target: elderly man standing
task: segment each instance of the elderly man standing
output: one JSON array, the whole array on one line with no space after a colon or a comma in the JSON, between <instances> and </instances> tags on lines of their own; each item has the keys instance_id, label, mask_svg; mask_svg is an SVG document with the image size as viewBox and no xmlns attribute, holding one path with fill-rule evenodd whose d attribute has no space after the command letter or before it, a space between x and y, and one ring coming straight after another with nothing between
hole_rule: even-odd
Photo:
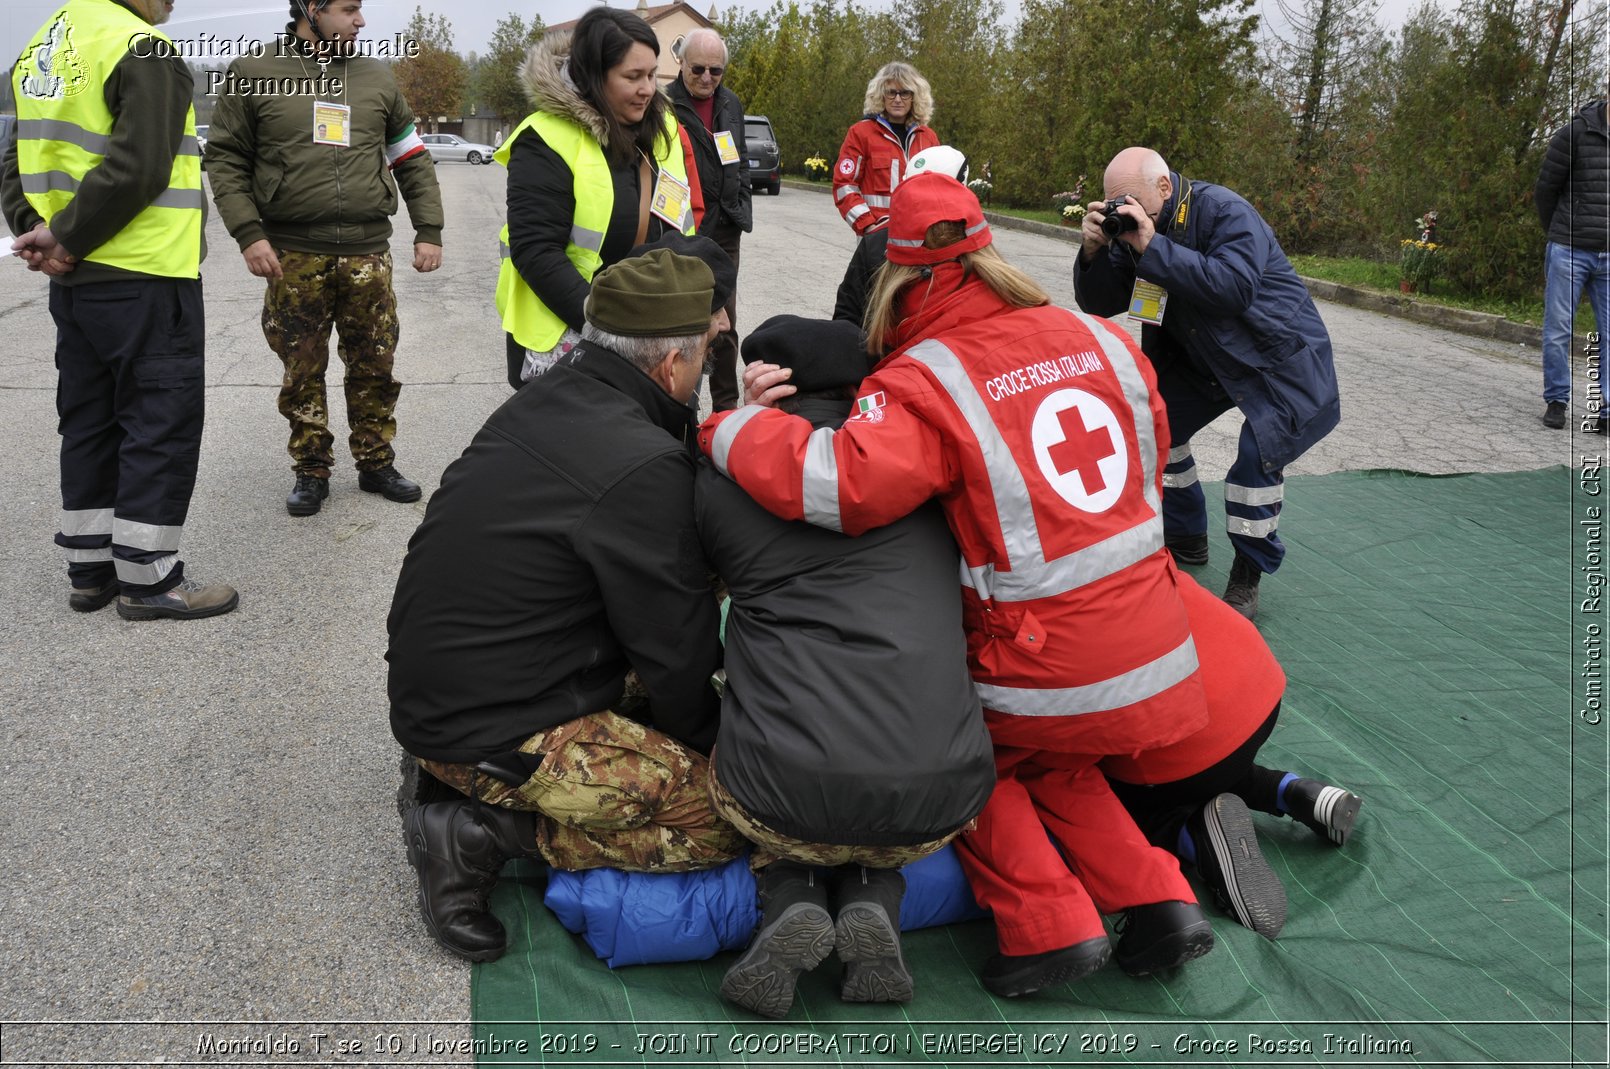
<instances>
[{"instance_id":1,"label":"elderly man standing","mask_svg":"<svg viewBox=\"0 0 1610 1069\"><path fill-rule=\"evenodd\" d=\"M582 343L499 408L447 472L408 548L388 619L392 732L431 774L470 797L416 808L407 820L407 852L419 875L419 905L432 934L449 950L474 962L496 959L505 949L507 934L487 909L487 893L507 858L532 855L567 870L606 866L652 872L706 867L735 857L743 839L710 808L707 755L716 736L719 700L710 678L720 664L717 608L694 517L691 397L699 382L712 324L713 272L699 259L657 249L606 268L592 282Z\"/></svg>"},{"instance_id":2,"label":"elderly man standing","mask_svg":"<svg viewBox=\"0 0 1610 1069\"><path fill-rule=\"evenodd\" d=\"M67 0L34 35L10 74L19 120L17 140L5 153L0 202L16 239L12 251L51 279L49 305L54 324L62 515L56 542L67 554L71 609L92 612L115 600L124 620L195 619L227 613L239 603L233 587L189 579L177 552L196 478L203 426L205 337L201 279L204 200L192 102L193 76L157 26L171 14L172 0Z\"/></svg>"},{"instance_id":3,"label":"elderly man standing","mask_svg":"<svg viewBox=\"0 0 1610 1069\"><path fill-rule=\"evenodd\" d=\"M1182 178L1153 149L1131 146L1116 155L1105 172L1106 201L1091 202L1082 227L1083 245L1074 274L1076 300L1085 311L1109 316L1125 310L1142 324L1142 348L1155 366L1173 441L1163 479L1164 540L1180 564L1202 565L1208 558L1206 506L1189 444L1195 434L1233 406L1244 414L1237 455L1225 481L1226 523L1235 554L1224 599L1250 620L1256 615L1260 577L1279 568L1285 551L1277 532L1283 497L1283 468L1328 434L1340 420L1339 394L1329 335L1313 302L1268 225L1244 198L1224 187Z\"/></svg>"},{"instance_id":4,"label":"elderly man standing","mask_svg":"<svg viewBox=\"0 0 1610 1069\"><path fill-rule=\"evenodd\" d=\"M720 85L729 59L726 44L713 29L698 28L686 36L680 58L681 76L666 88L680 123L691 143L706 207L697 233L715 240L737 268L741 235L752 230L752 186L746 153L743 106L734 93ZM734 409L738 401L737 378L736 300L734 292L725 306L730 325L717 338L711 352L710 390L714 412Z\"/></svg>"}]
</instances>

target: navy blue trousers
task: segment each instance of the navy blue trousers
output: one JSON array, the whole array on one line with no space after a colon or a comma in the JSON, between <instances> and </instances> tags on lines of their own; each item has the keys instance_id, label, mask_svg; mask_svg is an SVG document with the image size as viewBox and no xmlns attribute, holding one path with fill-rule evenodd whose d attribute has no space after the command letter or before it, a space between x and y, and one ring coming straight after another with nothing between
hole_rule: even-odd
<instances>
[{"instance_id":1,"label":"navy blue trousers","mask_svg":"<svg viewBox=\"0 0 1610 1069\"><path fill-rule=\"evenodd\" d=\"M204 315L200 280L133 277L126 280L50 287L50 310L57 327L56 361L62 519L55 541L65 551L72 586L97 587L117 578L126 594L137 596L161 593L178 584L184 572L177 551L196 478L204 413Z\"/></svg>"}]
</instances>

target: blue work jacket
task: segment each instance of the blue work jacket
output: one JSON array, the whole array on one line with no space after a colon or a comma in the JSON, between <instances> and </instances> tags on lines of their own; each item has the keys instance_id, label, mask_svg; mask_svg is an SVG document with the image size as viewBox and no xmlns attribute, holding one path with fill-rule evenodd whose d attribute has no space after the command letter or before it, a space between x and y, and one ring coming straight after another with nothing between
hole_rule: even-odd
<instances>
[{"instance_id":1,"label":"blue work jacket","mask_svg":"<svg viewBox=\"0 0 1610 1069\"><path fill-rule=\"evenodd\" d=\"M1246 200L1226 187L1186 180L1170 172L1174 192L1159 215L1157 233L1140 257L1123 241L1114 241L1087 264L1080 256L1074 274L1076 299L1083 310L1108 317L1127 310L1136 276L1163 287L1169 293L1161 327L1148 324L1142 327L1142 348L1155 362L1172 347L1217 379L1250 424L1266 471L1281 470L1329 433L1340 421L1340 403L1330 338L1315 305L1266 222Z\"/></svg>"}]
</instances>

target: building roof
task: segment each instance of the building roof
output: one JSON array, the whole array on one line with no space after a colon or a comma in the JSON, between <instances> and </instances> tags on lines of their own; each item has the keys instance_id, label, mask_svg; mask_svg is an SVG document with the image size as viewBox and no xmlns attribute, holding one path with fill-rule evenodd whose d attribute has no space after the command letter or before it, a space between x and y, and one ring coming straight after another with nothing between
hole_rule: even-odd
<instances>
[{"instance_id":1,"label":"building roof","mask_svg":"<svg viewBox=\"0 0 1610 1069\"><path fill-rule=\"evenodd\" d=\"M711 19L701 14L682 0L674 0L670 3L651 5L645 0L639 0L634 12L651 25L679 11L683 12L702 27L714 27ZM573 29L579 19L547 26L547 32L567 31ZM716 11L712 6L712 15Z\"/></svg>"}]
</instances>

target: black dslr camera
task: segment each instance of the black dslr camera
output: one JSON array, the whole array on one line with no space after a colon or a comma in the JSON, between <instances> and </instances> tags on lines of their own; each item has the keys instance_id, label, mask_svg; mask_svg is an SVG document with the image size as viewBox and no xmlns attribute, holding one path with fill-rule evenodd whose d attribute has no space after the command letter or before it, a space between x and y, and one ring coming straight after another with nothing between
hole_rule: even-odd
<instances>
[{"instance_id":1,"label":"black dslr camera","mask_svg":"<svg viewBox=\"0 0 1610 1069\"><path fill-rule=\"evenodd\" d=\"M1127 203L1126 198L1120 197L1106 202L1103 207L1104 218L1101 224L1102 232L1109 238L1116 238L1124 232L1138 230L1138 221L1131 216L1118 213L1117 209Z\"/></svg>"}]
</instances>

